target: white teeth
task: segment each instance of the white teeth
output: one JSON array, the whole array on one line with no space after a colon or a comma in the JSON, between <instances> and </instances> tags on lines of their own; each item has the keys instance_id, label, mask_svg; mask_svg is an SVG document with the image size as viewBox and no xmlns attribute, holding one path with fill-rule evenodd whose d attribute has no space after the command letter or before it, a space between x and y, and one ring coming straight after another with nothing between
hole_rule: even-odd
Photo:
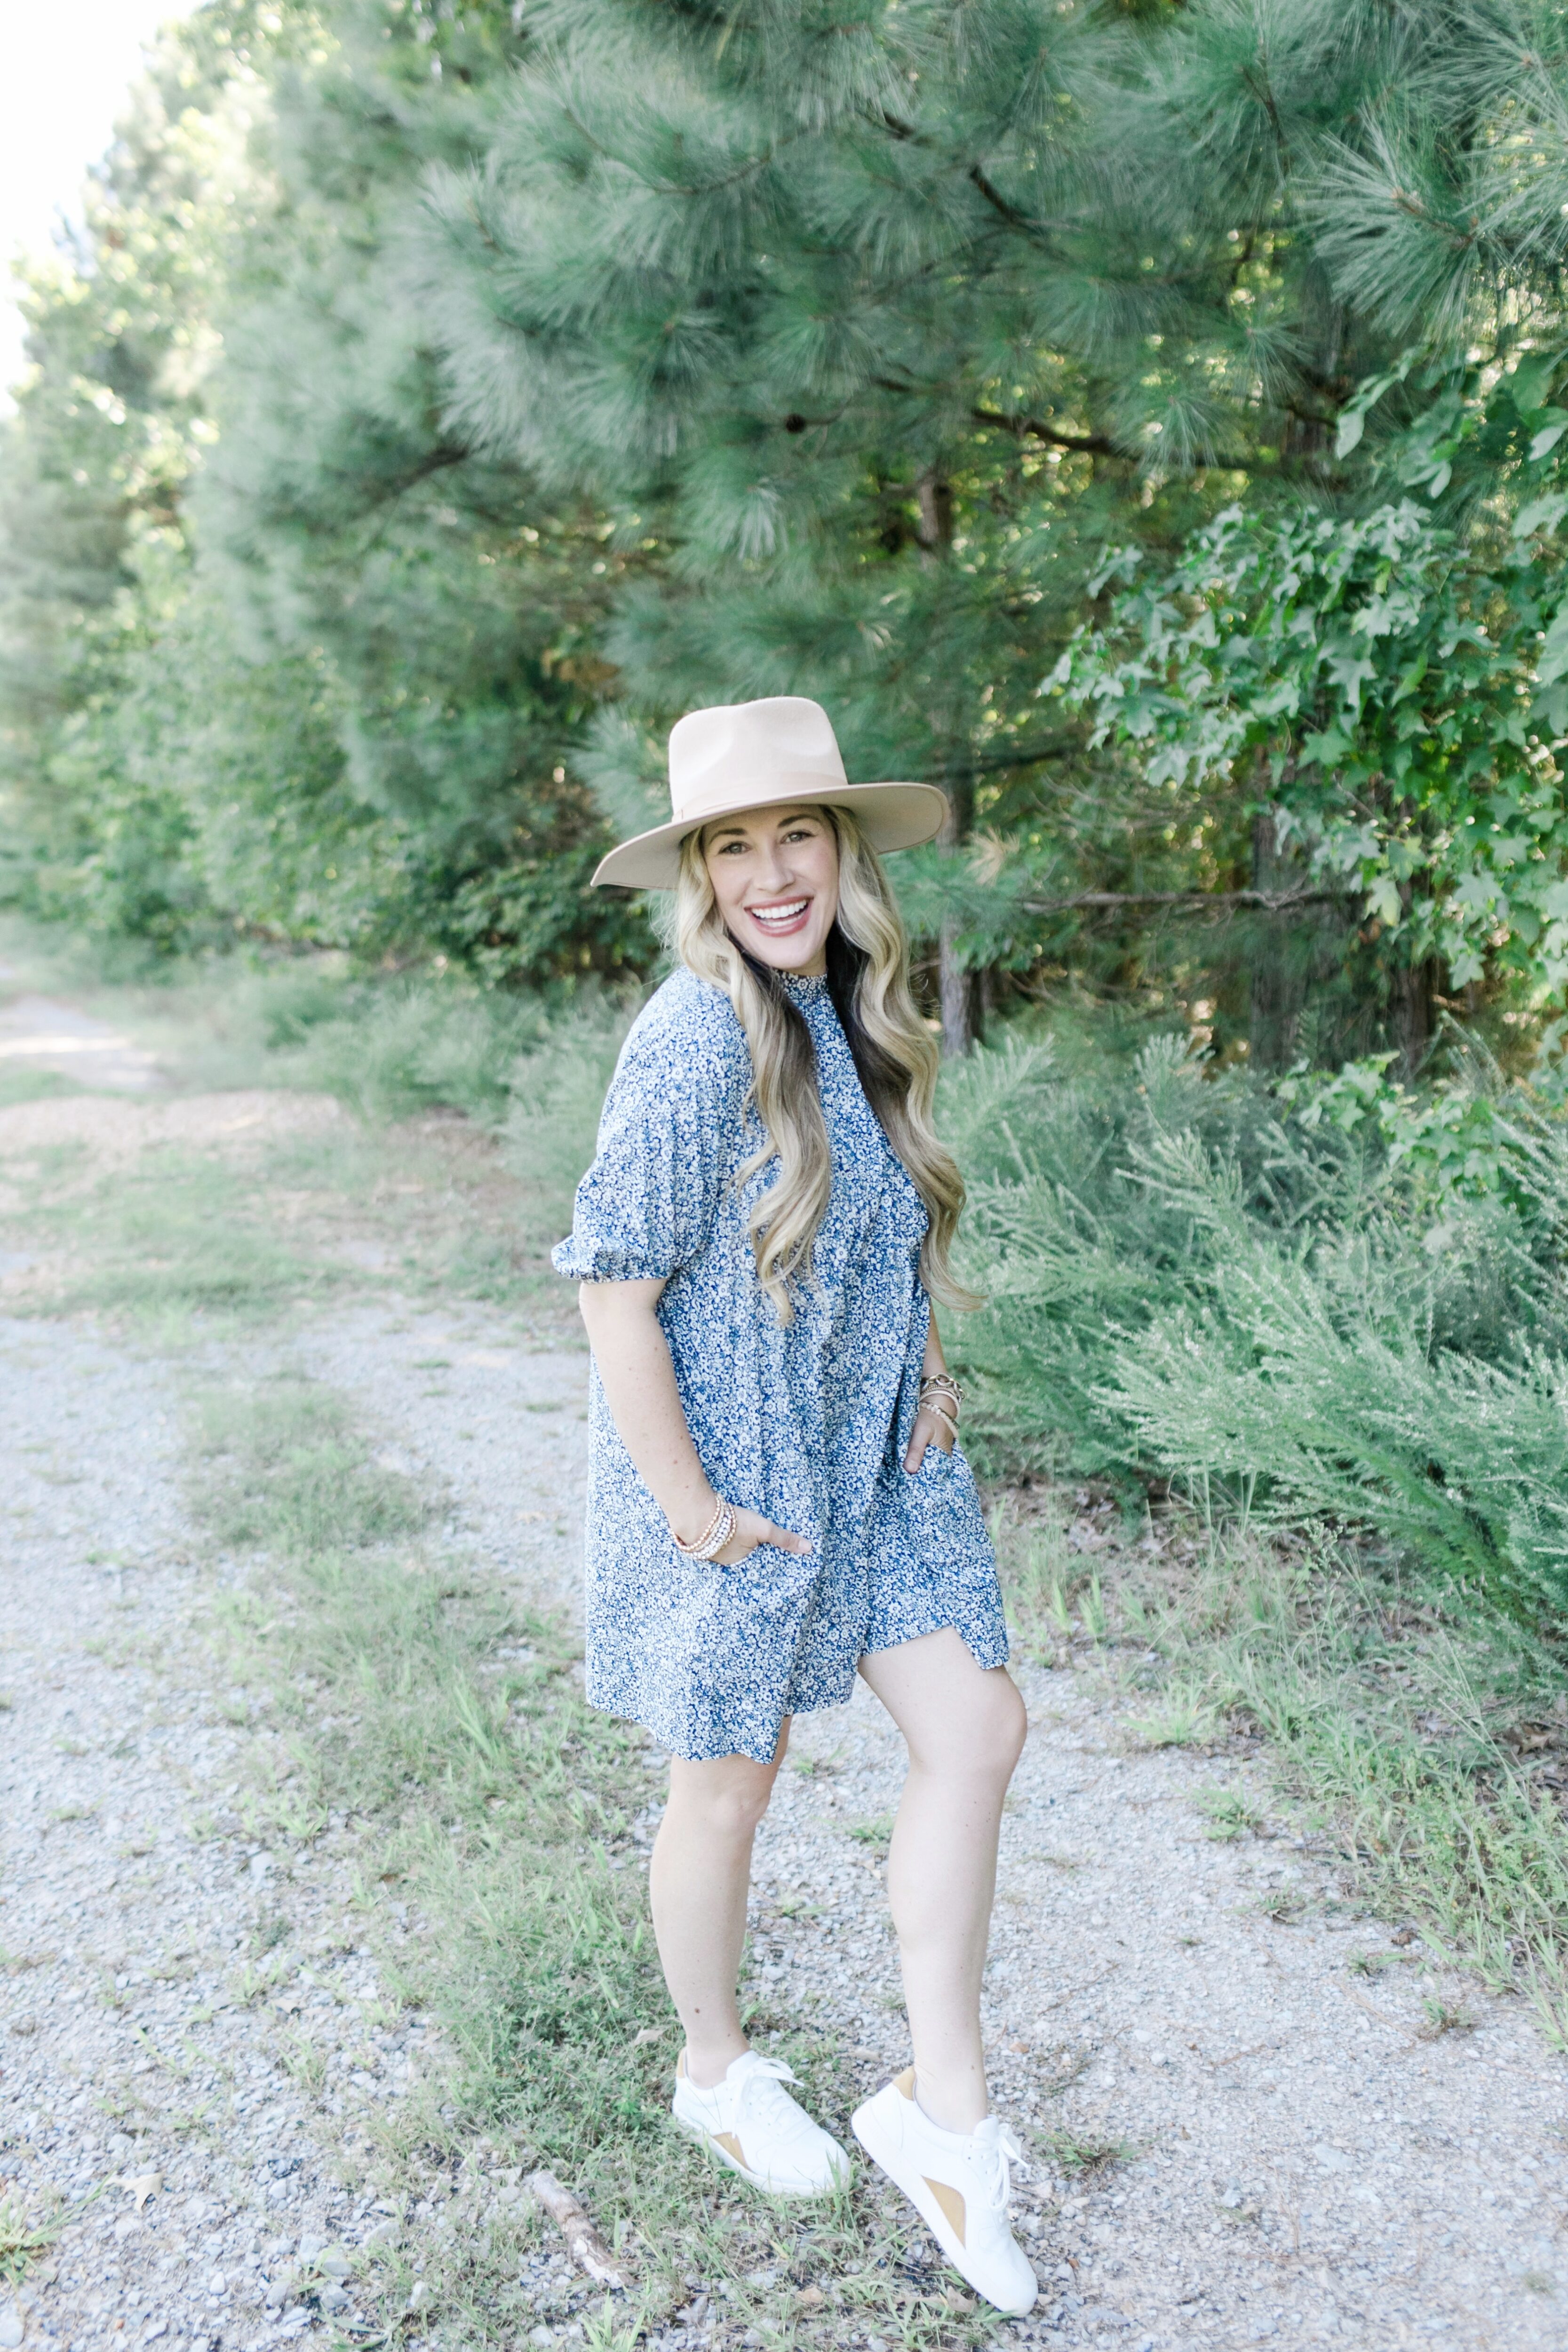
<instances>
[{"instance_id":1,"label":"white teeth","mask_svg":"<svg viewBox=\"0 0 1568 2352\"><path fill-rule=\"evenodd\" d=\"M747 909L754 919L766 926L781 926L798 919L805 910L808 901L802 900L787 906Z\"/></svg>"}]
</instances>

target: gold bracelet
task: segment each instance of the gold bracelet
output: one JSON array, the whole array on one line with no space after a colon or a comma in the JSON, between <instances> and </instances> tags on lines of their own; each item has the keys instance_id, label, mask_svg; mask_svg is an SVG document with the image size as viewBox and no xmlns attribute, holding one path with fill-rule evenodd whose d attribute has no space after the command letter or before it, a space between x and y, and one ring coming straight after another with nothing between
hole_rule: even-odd
<instances>
[{"instance_id":1,"label":"gold bracelet","mask_svg":"<svg viewBox=\"0 0 1568 2352\"><path fill-rule=\"evenodd\" d=\"M961 1408L963 1392L959 1383L949 1374L942 1372L921 1379L918 1391L919 1406L942 1411L945 1409L935 1402L940 1396L951 1399L952 1411L949 1416L956 1432L958 1415Z\"/></svg>"},{"instance_id":2,"label":"gold bracelet","mask_svg":"<svg viewBox=\"0 0 1568 2352\"><path fill-rule=\"evenodd\" d=\"M736 1522L732 1507L721 1497L716 1497L714 1511L701 1536L693 1542L685 1541L671 1527L670 1533L677 1549L687 1557L709 1562L727 1547L733 1535Z\"/></svg>"}]
</instances>

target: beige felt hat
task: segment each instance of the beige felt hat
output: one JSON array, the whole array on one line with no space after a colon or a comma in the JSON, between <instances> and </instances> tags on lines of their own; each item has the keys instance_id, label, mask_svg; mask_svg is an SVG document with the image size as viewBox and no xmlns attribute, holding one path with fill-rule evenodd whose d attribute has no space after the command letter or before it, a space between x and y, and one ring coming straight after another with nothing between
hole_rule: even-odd
<instances>
[{"instance_id":1,"label":"beige felt hat","mask_svg":"<svg viewBox=\"0 0 1568 2352\"><path fill-rule=\"evenodd\" d=\"M673 821L620 844L603 859L593 882L638 888L671 888L679 878L680 842L692 831L721 817L791 803L824 803L852 809L871 845L881 853L917 845L936 837L948 814L947 797L935 786L916 782L848 783L830 719L817 702L788 696L692 711L677 722L668 740Z\"/></svg>"}]
</instances>

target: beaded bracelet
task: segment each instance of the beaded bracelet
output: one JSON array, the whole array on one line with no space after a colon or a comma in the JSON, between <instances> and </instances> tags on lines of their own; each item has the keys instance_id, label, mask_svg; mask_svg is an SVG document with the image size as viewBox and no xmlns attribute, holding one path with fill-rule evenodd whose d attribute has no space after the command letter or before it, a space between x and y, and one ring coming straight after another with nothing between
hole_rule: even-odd
<instances>
[{"instance_id":1,"label":"beaded bracelet","mask_svg":"<svg viewBox=\"0 0 1568 2352\"><path fill-rule=\"evenodd\" d=\"M918 1399L920 1405L937 1411L949 1419L956 1431L958 1415L961 1407L963 1391L958 1382L946 1371L922 1378L919 1387ZM951 1400L951 1412L937 1400L944 1397Z\"/></svg>"},{"instance_id":2,"label":"beaded bracelet","mask_svg":"<svg viewBox=\"0 0 1568 2352\"><path fill-rule=\"evenodd\" d=\"M671 1534L677 1548L684 1556L709 1562L726 1548L734 1534L736 1522L732 1507L721 1497L716 1497L714 1512L701 1536L694 1542L686 1542L672 1528Z\"/></svg>"}]
</instances>

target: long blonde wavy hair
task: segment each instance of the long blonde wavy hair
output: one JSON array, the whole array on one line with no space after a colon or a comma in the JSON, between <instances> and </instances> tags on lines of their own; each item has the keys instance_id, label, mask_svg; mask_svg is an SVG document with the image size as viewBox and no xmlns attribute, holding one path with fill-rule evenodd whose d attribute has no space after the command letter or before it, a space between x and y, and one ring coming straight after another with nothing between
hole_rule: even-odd
<instances>
[{"instance_id":1,"label":"long blonde wavy hair","mask_svg":"<svg viewBox=\"0 0 1568 2352\"><path fill-rule=\"evenodd\" d=\"M876 855L849 811L824 803L819 809L837 839L838 865L838 913L827 943L827 983L868 1099L928 1211L929 1228L920 1258L921 1281L933 1300L963 1309L983 1303L952 1275L949 1256L965 1192L957 1165L937 1139L931 1118L939 1056L910 989L908 937ZM777 1154L780 1173L752 1208L747 1225L760 1280L783 1322L792 1320L795 1285L811 1279L813 1243L830 1200L832 1160L809 1029L774 970L742 950L723 923L705 861L702 833L683 842L673 924L675 948L689 970L729 996L748 1042L754 1073L750 1098L764 1129L763 1144L738 1172L742 1184Z\"/></svg>"}]
</instances>

